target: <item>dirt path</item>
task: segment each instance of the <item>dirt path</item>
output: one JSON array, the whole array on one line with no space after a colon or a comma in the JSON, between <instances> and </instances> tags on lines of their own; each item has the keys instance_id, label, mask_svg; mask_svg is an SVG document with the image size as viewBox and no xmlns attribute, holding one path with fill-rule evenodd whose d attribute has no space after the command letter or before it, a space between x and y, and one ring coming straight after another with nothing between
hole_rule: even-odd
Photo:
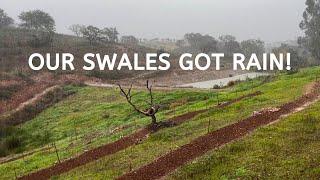
<instances>
[{"instance_id":1,"label":"dirt path","mask_svg":"<svg viewBox=\"0 0 320 180\"><path fill-rule=\"evenodd\" d=\"M67 96L67 94L64 94L62 89L59 88L62 86L57 85L53 86L52 86L45 89L41 92L37 94L36 94L30 99L22 103L16 108L12 110L0 115L0 125L3 126L15 126L26 122L27 121L31 120L33 118L38 114L44 110L49 107L54 103L61 100ZM52 92L55 96L49 96L47 95Z\"/></svg>"},{"instance_id":2,"label":"dirt path","mask_svg":"<svg viewBox=\"0 0 320 180\"><path fill-rule=\"evenodd\" d=\"M9 113L13 113L21 110L27 106L28 105L32 104L40 99L44 96L49 92L54 90L55 89L59 87L60 86L56 85L54 86L48 87L40 92L41 93L36 94L31 98L19 104L19 106L14 109L9 111L3 114Z\"/></svg>"},{"instance_id":3,"label":"dirt path","mask_svg":"<svg viewBox=\"0 0 320 180\"><path fill-rule=\"evenodd\" d=\"M76 157L67 160L53 166L49 167L19 178L20 179L28 179L32 180L37 179L49 179L50 177L58 175L69 171L73 169L91 162L108 155L110 155L125 149L140 142L141 140L145 138L151 133L155 131L154 127L147 127L134 133L119 140L91 150L84 153ZM209 110L200 110L181 115L168 120L168 122L173 122L176 126L186 121L191 119L201 113L208 111ZM254 92L256 93L249 94L219 105L215 108L223 108L227 106L242 100L246 98L256 96L261 94L261 92Z\"/></svg>"},{"instance_id":4,"label":"dirt path","mask_svg":"<svg viewBox=\"0 0 320 180\"><path fill-rule=\"evenodd\" d=\"M18 111L24 108L28 105L32 104L44 97L48 92L52 91L57 88L61 86L56 85L54 86L49 87L40 93L35 95L34 97L28 100L23 103L22 103L13 111Z\"/></svg>"},{"instance_id":5,"label":"dirt path","mask_svg":"<svg viewBox=\"0 0 320 180\"><path fill-rule=\"evenodd\" d=\"M292 102L282 105L278 109L274 110L265 110L258 113L252 116L237 123L233 124L212 132L206 135L200 137L196 139L190 143L183 146L157 159L151 163L144 166L136 170L126 174L117 179L124 180L132 180L137 179L141 180L158 179L163 177L170 173L179 167L185 164L194 159L203 155L209 151L240 138L248 134L257 128L261 126L269 124L278 120L283 116L286 116L304 108L312 102L319 100L319 90L320 84L318 81L314 86L311 92Z\"/></svg>"}]
</instances>

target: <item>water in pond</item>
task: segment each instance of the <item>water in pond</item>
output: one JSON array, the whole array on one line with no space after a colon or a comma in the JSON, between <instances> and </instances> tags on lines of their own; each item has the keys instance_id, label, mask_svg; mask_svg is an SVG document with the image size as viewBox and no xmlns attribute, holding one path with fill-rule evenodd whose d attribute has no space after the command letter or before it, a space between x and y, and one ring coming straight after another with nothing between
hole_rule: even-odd
<instances>
[{"instance_id":1,"label":"water in pond","mask_svg":"<svg viewBox=\"0 0 320 180\"><path fill-rule=\"evenodd\" d=\"M254 78L261 76L266 76L269 74L267 73L261 73L251 72L253 73L248 73L235 76L226 78L219 79L213 80L208 81L198 82L187 84L180 85L179 87L185 87L202 88L207 89L212 88L217 85L222 87L227 85L230 81L236 81L238 80L243 81L249 78L251 79Z\"/></svg>"}]
</instances>

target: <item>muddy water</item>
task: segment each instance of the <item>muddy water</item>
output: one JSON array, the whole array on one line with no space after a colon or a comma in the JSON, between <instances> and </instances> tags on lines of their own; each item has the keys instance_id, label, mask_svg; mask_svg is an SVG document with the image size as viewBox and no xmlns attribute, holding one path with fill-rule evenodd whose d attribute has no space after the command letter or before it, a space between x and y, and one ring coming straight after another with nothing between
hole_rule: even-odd
<instances>
[{"instance_id":1,"label":"muddy water","mask_svg":"<svg viewBox=\"0 0 320 180\"><path fill-rule=\"evenodd\" d=\"M234 81L238 80L243 81L249 78L255 78L261 76L266 76L269 74L267 73L261 73L251 72L253 73L248 73L235 76L226 78L219 79L207 81L198 82L186 84L181 85L178 87L187 87L200 88L207 89L212 88L217 85L220 86L226 86L230 81Z\"/></svg>"}]
</instances>

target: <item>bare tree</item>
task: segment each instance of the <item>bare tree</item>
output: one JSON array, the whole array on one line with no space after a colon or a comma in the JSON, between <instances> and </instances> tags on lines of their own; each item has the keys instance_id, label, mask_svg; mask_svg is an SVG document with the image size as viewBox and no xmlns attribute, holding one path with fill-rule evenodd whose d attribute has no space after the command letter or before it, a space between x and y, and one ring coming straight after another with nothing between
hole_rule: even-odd
<instances>
[{"instance_id":1,"label":"bare tree","mask_svg":"<svg viewBox=\"0 0 320 180\"><path fill-rule=\"evenodd\" d=\"M132 101L133 94L132 96L131 92L132 88L132 84L131 83L130 87L127 92L124 90L120 84L118 84L119 87L121 92L125 97L127 101L134 109L136 111L139 113L149 117L152 119L152 125L156 125L158 124L156 116L156 114L159 110L160 109L160 105L154 103L154 98L152 92L152 85L149 84L149 82L148 80L146 85L149 92L149 97L150 95L149 103L148 101L146 102L150 105L149 106L146 110L143 111L138 108Z\"/></svg>"}]
</instances>

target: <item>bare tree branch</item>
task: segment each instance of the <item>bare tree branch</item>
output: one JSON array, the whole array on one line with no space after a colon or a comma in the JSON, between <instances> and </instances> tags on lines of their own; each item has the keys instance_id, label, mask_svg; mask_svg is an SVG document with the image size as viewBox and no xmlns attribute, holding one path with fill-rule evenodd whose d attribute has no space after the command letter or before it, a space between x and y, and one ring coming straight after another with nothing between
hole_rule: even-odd
<instances>
[{"instance_id":1,"label":"bare tree branch","mask_svg":"<svg viewBox=\"0 0 320 180\"><path fill-rule=\"evenodd\" d=\"M153 102L152 87L152 85L149 85L149 80L147 80L147 89L149 90L150 100L150 104L153 106L154 105Z\"/></svg>"},{"instance_id":2,"label":"bare tree branch","mask_svg":"<svg viewBox=\"0 0 320 180\"><path fill-rule=\"evenodd\" d=\"M154 100L152 92L152 85L149 84L149 81L147 81L147 88L149 92L150 99L150 102L147 101L147 102L149 105L149 107L144 111L140 110L132 101L132 99L133 95L131 95L132 87L132 83L130 86L127 92L124 90L120 84L118 84L119 87L121 92L125 97L128 103L133 107L135 111L139 112L139 113L149 117L151 117L152 121L153 124L157 124L156 118L155 114L159 111L160 107L160 105L156 105L154 104Z\"/></svg>"},{"instance_id":3,"label":"bare tree branch","mask_svg":"<svg viewBox=\"0 0 320 180\"><path fill-rule=\"evenodd\" d=\"M121 86L119 83L118 86L120 89L120 90L124 96L125 96L128 103L138 112L144 115L148 115L146 113L140 110L133 104L131 100L132 98L131 91L132 87L132 83L127 93L125 91Z\"/></svg>"}]
</instances>

